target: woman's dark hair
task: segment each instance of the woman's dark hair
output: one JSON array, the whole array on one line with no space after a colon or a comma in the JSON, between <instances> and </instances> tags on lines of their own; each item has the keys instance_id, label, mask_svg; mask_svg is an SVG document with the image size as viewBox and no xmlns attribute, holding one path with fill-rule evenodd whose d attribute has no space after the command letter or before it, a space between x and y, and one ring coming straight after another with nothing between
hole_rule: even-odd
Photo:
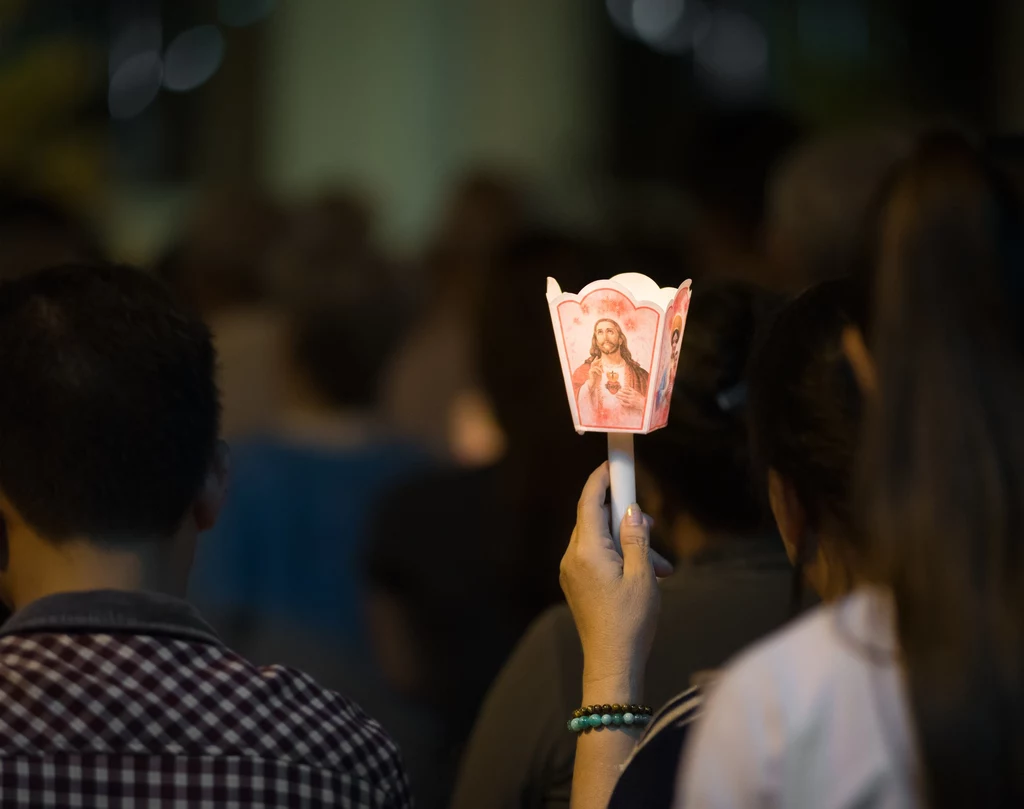
<instances>
[{"instance_id":1,"label":"woman's dark hair","mask_svg":"<svg viewBox=\"0 0 1024 809\"><path fill-rule=\"evenodd\" d=\"M1024 495L1024 369L1021 327L1024 322L1023 232L1019 200L1004 177L965 139L956 135L934 135L923 140L896 173L878 213L871 241L875 256L874 307L870 341L876 362L877 392L868 420L863 467L865 530L874 575L890 586L923 769L923 797L932 808L1021 806L1024 801Z\"/></svg>"},{"instance_id":2,"label":"woman's dark hair","mask_svg":"<svg viewBox=\"0 0 1024 809\"><path fill-rule=\"evenodd\" d=\"M661 483L667 517L686 512L705 530L726 533L754 532L760 527L762 513L749 478L749 446L746 421L747 373L755 336L775 301L768 293L736 281L709 281L696 286L683 337L667 426L638 442L638 459Z\"/></svg>"},{"instance_id":3,"label":"woman's dark hair","mask_svg":"<svg viewBox=\"0 0 1024 809\"><path fill-rule=\"evenodd\" d=\"M842 346L843 331L850 325L860 326L864 319L864 298L860 284L850 278L818 284L781 309L756 352L751 373L749 414L753 467L760 491L767 492L768 470L774 470L792 485L807 516L809 530L815 534L825 526L840 533L837 538L851 544L836 549L848 565L858 553L852 499L855 459L861 424L861 396ZM799 549L794 578L794 600L799 603L802 593L804 555L810 547Z\"/></svg>"}]
</instances>

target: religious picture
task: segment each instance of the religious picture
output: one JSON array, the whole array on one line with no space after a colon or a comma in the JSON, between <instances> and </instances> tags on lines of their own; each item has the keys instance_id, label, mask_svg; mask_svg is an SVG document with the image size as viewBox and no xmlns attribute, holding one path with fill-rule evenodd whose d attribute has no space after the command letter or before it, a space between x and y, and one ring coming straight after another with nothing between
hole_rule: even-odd
<instances>
[{"instance_id":1,"label":"religious picture","mask_svg":"<svg viewBox=\"0 0 1024 809\"><path fill-rule=\"evenodd\" d=\"M609 279L592 282L578 292L562 291L555 279L548 278L547 297L570 409L577 431L646 433L654 429L655 401L660 391L666 414L674 372L668 370L669 360L674 365L686 318L684 306L688 300L690 284L687 280L680 288L660 288L648 277L634 273L625 273ZM674 345L669 330L674 318L678 321Z\"/></svg>"},{"instance_id":2,"label":"religious picture","mask_svg":"<svg viewBox=\"0 0 1024 809\"><path fill-rule=\"evenodd\" d=\"M633 358L628 345L628 338L621 325L612 318L601 318L594 322L590 356L573 372L573 383L581 424L641 429L649 386L649 373Z\"/></svg>"},{"instance_id":3,"label":"religious picture","mask_svg":"<svg viewBox=\"0 0 1024 809\"><path fill-rule=\"evenodd\" d=\"M558 305L562 342L565 353L565 366L571 375L571 394L580 428L607 431L639 431L643 429L651 385L651 374L660 313L653 308L635 305L625 293L613 288L599 288L577 301L565 300Z\"/></svg>"},{"instance_id":4,"label":"religious picture","mask_svg":"<svg viewBox=\"0 0 1024 809\"><path fill-rule=\"evenodd\" d=\"M659 367L661 371L655 394L654 411L652 421L652 430L667 425L670 403L678 365L680 348L690 301L690 288L686 286L680 290L666 313L666 329L663 339Z\"/></svg>"}]
</instances>

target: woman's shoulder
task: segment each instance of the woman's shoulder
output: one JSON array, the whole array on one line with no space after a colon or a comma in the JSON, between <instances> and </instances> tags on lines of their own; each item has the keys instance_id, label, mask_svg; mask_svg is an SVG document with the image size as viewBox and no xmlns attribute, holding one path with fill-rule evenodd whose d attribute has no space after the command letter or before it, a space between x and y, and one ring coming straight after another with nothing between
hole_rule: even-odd
<instances>
[{"instance_id":1,"label":"woman's shoulder","mask_svg":"<svg viewBox=\"0 0 1024 809\"><path fill-rule=\"evenodd\" d=\"M712 689L679 785L688 798L695 801L713 795L721 805L744 805L754 795L775 795L783 805L858 805L854 798L870 786L886 799L876 805L911 805L906 774L913 759L909 743L909 718L894 644L889 600L877 591L863 589L832 605L822 606L736 657Z\"/></svg>"},{"instance_id":2,"label":"woman's shoulder","mask_svg":"<svg viewBox=\"0 0 1024 809\"><path fill-rule=\"evenodd\" d=\"M773 684L772 690L783 690L788 698L801 693L812 700L817 688L826 688L836 681L867 676L877 669L893 669L896 652L888 599L879 591L865 587L834 603L819 606L740 653L727 668L722 679L744 683L757 682L761 692L767 684Z\"/></svg>"}]
</instances>

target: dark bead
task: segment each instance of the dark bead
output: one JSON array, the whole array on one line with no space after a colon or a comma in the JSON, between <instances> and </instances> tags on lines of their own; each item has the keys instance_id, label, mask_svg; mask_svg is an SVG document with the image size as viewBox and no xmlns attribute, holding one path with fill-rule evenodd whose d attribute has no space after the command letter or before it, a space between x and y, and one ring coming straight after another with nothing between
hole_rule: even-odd
<instances>
[{"instance_id":1,"label":"dark bead","mask_svg":"<svg viewBox=\"0 0 1024 809\"><path fill-rule=\"evenodd\" d=\"M611 705L605 704L600 707L600 714L607 714L611 712Z\"/></svg>"},{"instance_id":2,"label":"dark bead","mask_svg":"<svg viewBox=\"0 0 1024 809\"><path fill-rule=\"evenodd\" d=\"M622 706L619 704L612 704L611 709L611 713L621 713L622 711Z\"/></svg>"},{"instance_id":3,"label":"dark bead","mask_svg":"<svg viewBox=\"0 0 1024 809\"><path fill-rule=\"evenodd\" d=\"M579 718L582 714L582 710L578 708L578 709L574 710L573 715L574 718Z\"/></svg>"}]
</instances>

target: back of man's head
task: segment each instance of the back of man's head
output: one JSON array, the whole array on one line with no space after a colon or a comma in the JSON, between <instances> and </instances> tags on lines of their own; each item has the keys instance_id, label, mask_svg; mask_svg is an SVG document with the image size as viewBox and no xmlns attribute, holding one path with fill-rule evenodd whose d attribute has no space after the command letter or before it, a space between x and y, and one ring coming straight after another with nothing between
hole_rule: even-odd
<instances>
[{"instance_id":1,"label":"back of man's head","mask_svg":"<svg viewBox=\"0 0 1024 809\"><path fill-rule=\"evenodd\" d=\"M215 355L208 330L200 320L179 308L158 281L130 267L69 265L33 273L0 286L0 492L32 529L51 542L79 538L113 542L154 539L173 536L203 485L216 451L219 426L219 402L214 380Z\"/></svg>"}]
</instances>

